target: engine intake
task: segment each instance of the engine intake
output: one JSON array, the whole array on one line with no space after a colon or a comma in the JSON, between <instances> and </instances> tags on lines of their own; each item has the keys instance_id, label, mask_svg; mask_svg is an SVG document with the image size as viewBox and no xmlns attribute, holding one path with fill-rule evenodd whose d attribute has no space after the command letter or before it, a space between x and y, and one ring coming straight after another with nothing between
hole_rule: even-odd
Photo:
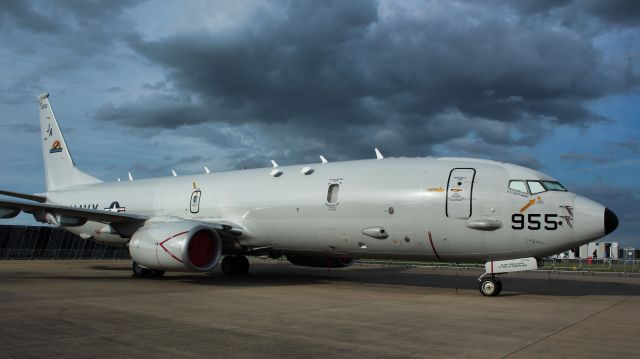
<instances>
[{"instance_id":1,"label":"engine intake","mask_svg":"<svg viewBox=\"0 0 640 359\"><path fill-rule=\"evenodd\" d=\"M350 257L338 256L324 256L302 255L286 255L287 260L293 264L299 266L311 267L328 268L339 268L350 267L356 260Z\"/></svg>"},{"instance_id":2,"label":"engine intake","mask_svg":"<svg viewBox=\"0 0 640 359\"><path fill-rule=\"evenodd\" d=\"M222 245L219 235L212 229L199 223L190 221L178 221L161 223L142 228L134 233L129 244L130 255L135 262L146 268L157 270L184 271L193 271L204 272L212 270L220 260Z\"/></svg>"}]
</instances>

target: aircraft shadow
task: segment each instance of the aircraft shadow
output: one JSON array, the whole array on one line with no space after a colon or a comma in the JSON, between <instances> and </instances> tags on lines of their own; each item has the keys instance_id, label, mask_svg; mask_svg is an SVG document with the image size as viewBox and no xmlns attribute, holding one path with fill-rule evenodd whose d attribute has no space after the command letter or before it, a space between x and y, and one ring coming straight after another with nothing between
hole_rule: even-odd
<instances>
[{"instance_id":1,"label":"aircraft shadow","mask_svg":"<svg viewBox=\"0 0 640 359\"><path fill-rule=\"evenodd\" d=\"M354 267L343 269L304 268L286 264L263 264L253 265L249 275L224 275L218 270L205 274L200 274L169 272L164 278L153 279L133 278L128 273L131 269L120 264L115 265L92 265L88 269L100 271L116 271L123 272L107 276L77 275L60 276L41 273L25 273L12 276L10 272L3 278L20 279L59 279L109 281L118 280L134 280L159 282L166 281L173 281L198 285L229 287L247 287L343 284L348 285L428 288L476 290L478 286L477 277L481 272L461 270L456 274L454 270L440 271L436 269L427 271L410 269L405 267ZM640 295L640 281L635 282L630 278L615 276L610 277L569 275L560 276L553 274L548 278L536 273L535 278L505 275L500 277L504 288L501 297L524 295L573 296L602 295L618 296L623 295Z\"/></svg>"},{"instance_id":2,"label":"aircraft shadow","mask_svg":"<svg viewBox=\"0 0 640 359\"><path fill-rule=\"evenodd\" d=\"M301 269L286 265L277 265L272 268L254 268L250 274L242 276L228 276L215 272L209 275L199 276L176 277L175 280L202 285L245 286L329 284L340 284L378 286L393 286L426 287L447 289L476 290L478 286L477 276L482 273L461 271L457 275L453 272L439 273L416 272L403 267L333 269L328 272L324 269ZM537 295L567 296L608 295L640 295L640 282L635 283L624 277L586 277L558 276L552 275L550 279L539 276L532 278L505 275L500 277L504 288L501 296L505 297L530 294ZM170 275L166 280L172 280Z\"/></svg>"}]
</instances>

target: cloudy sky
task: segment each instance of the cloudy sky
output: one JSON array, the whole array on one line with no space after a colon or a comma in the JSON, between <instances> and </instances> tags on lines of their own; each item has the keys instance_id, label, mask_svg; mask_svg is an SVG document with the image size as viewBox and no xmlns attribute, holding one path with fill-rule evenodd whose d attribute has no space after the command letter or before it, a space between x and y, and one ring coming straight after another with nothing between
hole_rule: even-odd
<instances>
[{"instance_id":1,"label":"cloudy sky","mask_svg":"<svg viewBox=\"0 0 640 359\"><path fill-rule=\"evenodd\" d=\"M623 224L610 238L640 248L640 122L640 1L550 0L533 2L495 1L161 1L40 1L4 0L0 10L0 188L26 192L44 191L36 95L47 90L78 167L104 180L114 180L130 171L138 178L170 175L170 168L182 173L202 172L204 164L213 170L265 167L272 158L284 165L316 161L319 153L334 161L374 157L373 146L378 146L386 156L472 156L518 163L551 174L572 190L604 203L618 214ZM29 220L21 215L15 223Z\"/></svg>"}]
</instances>

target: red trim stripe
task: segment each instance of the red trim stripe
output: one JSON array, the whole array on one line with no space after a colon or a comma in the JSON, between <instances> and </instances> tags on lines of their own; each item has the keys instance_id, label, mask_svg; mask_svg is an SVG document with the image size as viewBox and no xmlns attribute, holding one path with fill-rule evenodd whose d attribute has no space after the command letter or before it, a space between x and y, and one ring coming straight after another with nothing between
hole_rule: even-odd
<instances>
[{"instance_id":1,"label":"red trim stripe","mask_svg":"<svg viewBox=\"0 0 640 359\"><path fill-rule=\"evenodd\" d=\"M428 236L432 249L434 253L438 259L438 260L443 261L441 257L438 254L435 248L432 238L431 232L429 230L428 232Z\"/></svg>"},{"instance_id":2,"label":"red trim stripe","mask_svg":"<svg viewBox=\"0 0 640 359\"><path fill-rule=\"evenodd\" d=\"M173 258L179 262L182 263L184 262L181 260L172 253L165 247L164 248L164 243L165 243L170 240L181 235L188 233L188 231L184 231L184 232L179 233L172 236L159 243L160 247Z\"/></svg>"}]
</instances>

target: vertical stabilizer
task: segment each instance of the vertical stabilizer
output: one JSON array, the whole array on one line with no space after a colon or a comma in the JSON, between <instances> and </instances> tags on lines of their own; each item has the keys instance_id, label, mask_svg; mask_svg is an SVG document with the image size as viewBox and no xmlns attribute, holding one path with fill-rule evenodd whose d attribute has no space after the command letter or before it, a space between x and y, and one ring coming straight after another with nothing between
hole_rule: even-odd
<instances>
[{"instance_id":1,"label":"vertical stabilizer","mask_svg":"<svg viewBox=\"0 0 640 359\"><path fill-rule=\"evenodd\" d=\"M40 124L43 141L43 155L45 170L45 175L47 191L52 191L75 185L79 185L97 183L101 181L77 169L68 149L53 112L49 100L49 94L45 93L38 96L40 116Z\"/></svg>"}]
</instances>

